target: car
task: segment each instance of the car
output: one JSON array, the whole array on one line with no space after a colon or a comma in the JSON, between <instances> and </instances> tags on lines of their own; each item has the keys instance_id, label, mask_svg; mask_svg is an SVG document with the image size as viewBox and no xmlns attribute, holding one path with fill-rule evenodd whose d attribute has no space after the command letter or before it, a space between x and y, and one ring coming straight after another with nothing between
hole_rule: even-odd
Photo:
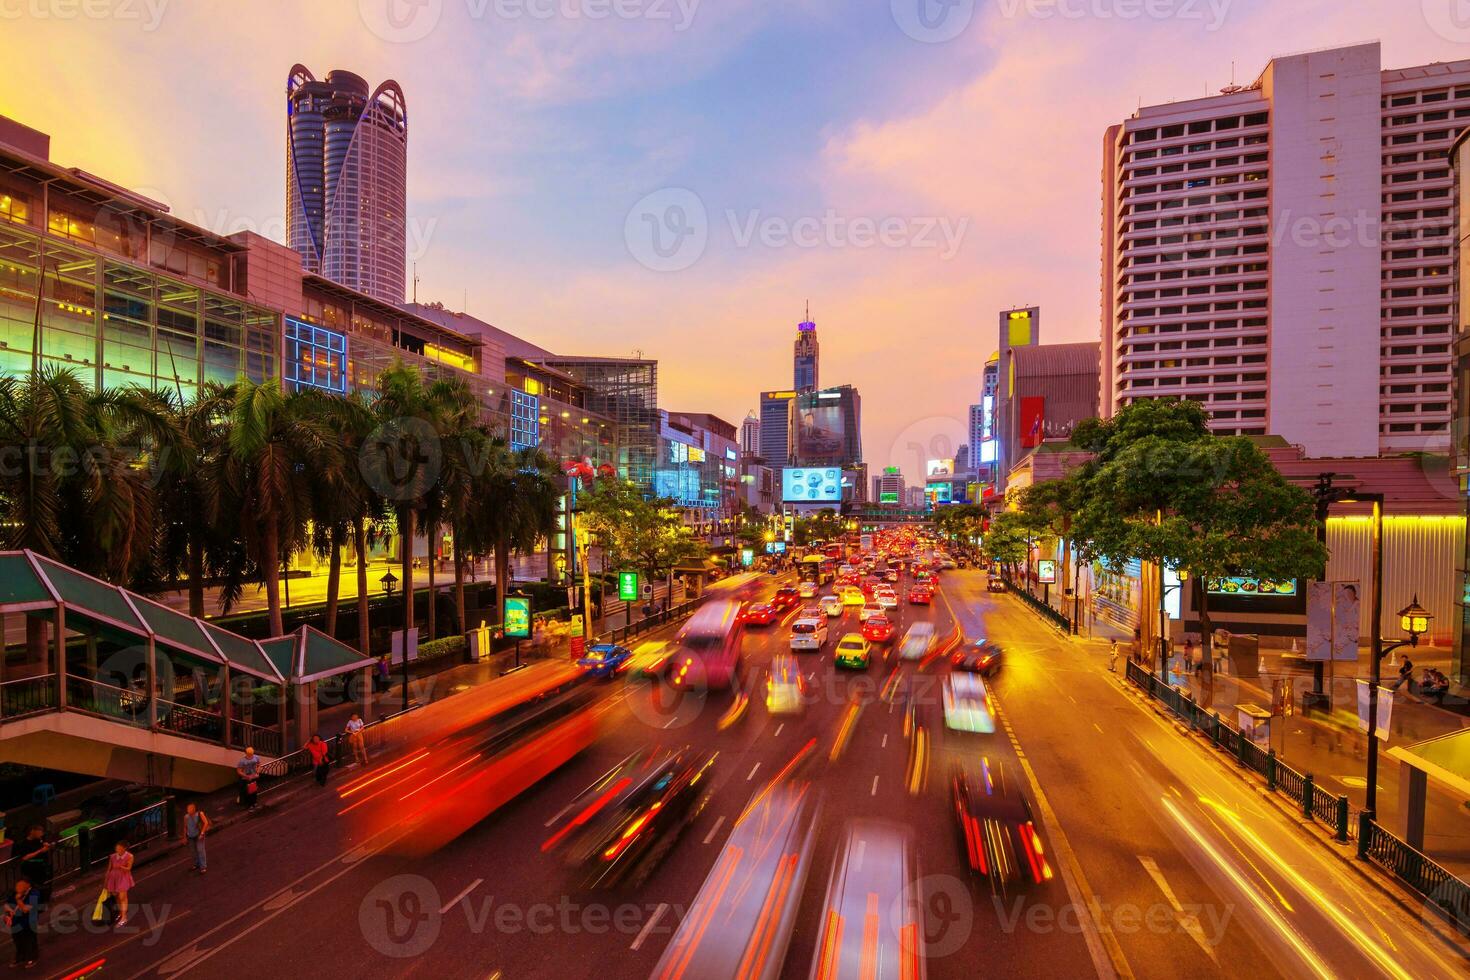
<instances>
[{"instance_id":1,"label":"car","mask_svg":"<svg viewBox=\"0 0 1470 980\"><path fill-rule=\"evenodd\" d=\"M864 605L866 601L866 597L860 588L853 586L845 586L841 589L840 594L842 601L845 606L860 606Z\"/></svg>"},{"instance_id":2,"label":"car","mask_svg":"<svg viewBox=\"0 0 1470 980\"><path fill-rule=\"evenodd\" d=\"M673 644L668 641L653 640L639 644L633 651L633 655L627 666L627 675L630 680L650 680L662 674L674 652Z\"/></svg>"},{"instance_id":3,"label":"car","mask_svg":"<svg viewBox=\"0 0 1470 980\"><path fill-rule=\"evenodd\" d=\"M834 657L834 666L853 669L867 669L870 663L871 649L870 643L861 633L849 632L840 639L837 645Z\"/></svg>"},{"instance_id":4,"label":"car","mask_svg":"<svg viewBox=\"0 0 1470 980\"><path fill-rule=\"evenodd\" d=\"M981 639L961 645L952 655L951 662L954 670L970 672L990 676L996 673L1003 665L1003 650L987 640Z\"/></svg>"},{"instance_id":5,"label":"car","mask_svg":"<svg viewBox=\"0 0 1470 980\"><path fill-rule=\"evenodd\" d=\"M887 642L892 640L895 630L893 623L885 614L880 614L864 619L861 630L863 636L871 642Z\"/></svg>"},{"instance_id":6,"label":"car","mask_svg":"<svg viewBox=\"0 0 1470 980\"><path fill-rule=\"evenodd\" d=\"M748 606L741 615L741 622L750 625L770 625L776 618L778 613L775 607L768 603L755 603Z\"/></svg>"},{"instance_id":7,"label":"car","mask_svg":"<svg viewBox=\"0 0 1470 980\"><path fill-rule=\"evenodd\" d=\"M928 605L932 603L933 593L932 589L916 586L910 588L907 594L908 602L912 605Z\"/></svg>"},{"instance_id":8,"label":"car","mask_svg":"<svg viewBox=\"0 0 1470 980\"><path fill-rule=\"evenodd\" d=\"M980 677L975 674L949 674L944 678L942 694L943 710L946 727L954 731L987 734L993 734L996 728L993 706L989 693Z\"/></svg>"},{"instance_id":9,"label":"car","mask_svg":"<svg viewBox=\"0 0 1470 980\"><path fill-rule=\"evenodd\" d=\"M768 712L773 715L796 714L801 712L804 708L805 685L798 665L794 658L789 655L779 655L773 658L767 682L766 704Z\"/></svg>"},{"instance_id":10,"label":"car","mask_svg":"<svg viewBox=\"0 0 1470 980\"><path fill-rule=\"evenodd\" d=\"M884 614L883 608L875 602L869 602L861 608L858 618L859 623L865 622L872 617L879 616Z\"/></svg>"},{"instance_id":11,"label":"car","mask_svg":"<svg viewBox=\"0 0 1470 980\"><path fill-rule=\"evenodd\" d=\"M613 644L597 644L588 648L583 656L576 661L589 677L609 679L628 668L633 653L625 647Z\"/></svg>"},{"instance_id":12,"label":"car","mask_svg":"<svg viewBox=\"0 0 1470 980\"><path fill-rule=\"evenodd\" d=\"M825 618L804 616L793 622L789 648L794 651L820 651L828 639L829 629Z\"/></svg>"},{"instance_id":13,"label":"car","mask_svg":"<svg viewBox=\"0 0 1470 980\"><path fill-rule=\"evenodd\" d=\"M899 603L896 594L891 590L881 590L876 593L875 598L878 605L884 609L893 609L898 607Z\"/></svg>"},{"instance_id":14,"label":"car","mask_svg":"<svg viewBox=\"0 0 1470 980\"><path fill-rule=\"evenodd\" d=\"M977 769L958 766L951 772L951 797L961 851L972 873L986 877L997 892L1042 885L1055 877L1035 821L1032 808L1010 766L1001 761L982 758Z\"/></svg>"},{"instance_id":15,"label":"car","mask_svg":"<svg viewBox=\"0 0 1470 980\"><path fill-rule=\"evenodd\" d=\"M849 823L834 860L820 921L825 924L818 932L811 976L817 978L899 978L903 980L927 980L926 958L930 953L924 930L930 897L923 889L912 831L900 825L858 818ZM977 969L968 974L981 975Z\"/></svg>"},{"instance_id":16,"label":"car","mask_svg":"<svg viewBox=\"0 0 1470 980\"><path fill-rule=\"evenodd\" d=\"M699 815L708 799L710 770L718 753L689 747L677 752L634 753L584 796L568 809L569 815L561 828L543 846L543 851L564 846L566 864L579 870L582 884L591 888L608 888L625 881L640 883L669 849L674 839Z\"/></svg>"},{"instance_id":17,"label":"car","mask_svg":"<svg viewBox=\"0 0 1470 980\"><path fill-rule=\"evenodd\" d=\"M796 608L800 603L801 597L798 588L787 586L778 589L769 603L779 610L785 610Z\"/></svg>"},{"instance_id":18,"label":"car","mask_svg":"<svg viewBox=\"0 0 1470 980\"><path fill-rule=\"evenodd\" d=\"M801 599L811 599L817 597L817 583L809 581L802 581L798 587L798 593Z\"/></svg>"},{"instance_id":19,"label":"car","mask_svg":"<svg viewBox=\"0 0 1470 980\"><path fill-rule=\"evenodd\" d=\"M844 599L836 595L829 595L821 597L819 605L823 613L830 618L835 618L842 615L844 607Z\"/></svg>"},{"instance_id":20,"label":"car","mask_svg":"<svg viewBox=\"0 0 1470 980\"><path fill-rule=\"evenodd\" d=\"M925 620L911 624L900 643L899 658L905 660L921 660L933 650L937 642L934 624Z\"/></svg>"},{"instance_id":21,"label":"car","mask_svg":"<svg viewBox=\"0 0 1470 980\"><path fill-rule=\"evenodd\" d=\"M1007 591L1004 581L998 576L994 575L990 575L987 580L987 591L994 593L1003 593Z\"/></svg>"},{"instance_id":22,"label":"car","mask_svg":"<svg viewBox=\"0 0 1470 980\"><path fill-rule=\"evenodd\" d=\"M885 574L886 581L890 583L895 583L899 582L901 576L899 571L895 569L890 569Z\"/></svg>"}]
</instances>

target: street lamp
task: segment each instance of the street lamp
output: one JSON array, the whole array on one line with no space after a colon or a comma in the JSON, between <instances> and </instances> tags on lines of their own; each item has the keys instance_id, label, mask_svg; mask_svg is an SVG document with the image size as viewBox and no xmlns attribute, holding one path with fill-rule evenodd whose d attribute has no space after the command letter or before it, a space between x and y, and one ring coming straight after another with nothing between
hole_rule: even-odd
<instances>
[{"instance_id":1,"label":"street lamp","mask_svg":"<svg viewBox=\"0 0 1470 980\"><path fill-rule=\"evenodd\" d=\"M399 581L390 568L379 580L383 591L386 596L390 596L393 594L395 585Z\"/></svg>"}]
</instances>

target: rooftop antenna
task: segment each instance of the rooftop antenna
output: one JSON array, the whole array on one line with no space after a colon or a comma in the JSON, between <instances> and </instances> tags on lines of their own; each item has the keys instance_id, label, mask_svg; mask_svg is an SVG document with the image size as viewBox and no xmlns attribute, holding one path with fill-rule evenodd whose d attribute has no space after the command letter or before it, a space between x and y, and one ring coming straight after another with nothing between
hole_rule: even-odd
<instances>
[{"instance_id":1,"label":"rooftop antenna","mask_svg":"<svg viewBox=\"0 0 1470 980\"><path fill-rule=\"evenodd\" d=\"M413 273L412 290L412 302L417 305L417 287L419 280L416 269L416 261L412 266Z\"/></svg>"}]
</instances>

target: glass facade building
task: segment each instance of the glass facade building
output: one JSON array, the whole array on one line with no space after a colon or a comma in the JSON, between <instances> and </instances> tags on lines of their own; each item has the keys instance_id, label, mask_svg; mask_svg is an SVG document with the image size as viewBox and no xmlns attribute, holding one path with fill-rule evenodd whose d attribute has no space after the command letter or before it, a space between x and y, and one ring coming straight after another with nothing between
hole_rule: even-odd
<instances>
[{"instance_id":1,"label":"glass facade building","mask_svg":"<svg viewBox=\"0 0 1470 980\"><path fill-rule=\"evenodd\" d=\"M611 420L615 424L619 472L642 487L652 490L658 457L660 433L660 415L657 403L658 365L657 360L643 359L556 356L540 359L539 363L568 375L586 389L585 401L588 409Z\"/></svg>"}]
</instances>

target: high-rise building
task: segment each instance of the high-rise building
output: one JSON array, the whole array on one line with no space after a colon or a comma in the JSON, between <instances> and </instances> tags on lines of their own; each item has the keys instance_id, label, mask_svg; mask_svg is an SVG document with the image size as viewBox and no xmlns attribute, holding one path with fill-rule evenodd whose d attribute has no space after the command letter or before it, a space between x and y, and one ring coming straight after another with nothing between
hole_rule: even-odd
<instances>
[{"instance_id":1,"label":"high-rise building","mask_svg":"<svg viewBox=\"0 0 1470 980\"><path fill-rule=\"evenodd\" d=\"M1448 150L1470 116L1470 60L1383 71L1377 42L1276 58L1250 85L1229 87L1216 96L1147 107L1107 131L1103 144L1102 409L1106 416L1141 398L1184 397L1202 402L1217 433L1278 434L1315 456L1361 456L1447 449L1451 416L1454 223Z\"/></svg>"},{"instance_id":2,"label":"high-rise building","mask_svg":"<svg viewBox=\"0 0 1470 980\"><path fill-rule=\"evenodd\" d=\"M293 67L287 81L286 242L302 256L306 270L385 302L400 303L405 299L407 123L405 98L397 82L389 80L370 91L366 81L354 73L334 69L321 81L300 64Z\"/></svg>"},{"instance_id":3,"label":"high-rise building","mask_svg":"<svg viewBox=\"0 0 1470 980\"><path fill-rule=\"evenodd\" d=\"M902 471L897 467L886 467L882 474L873 477L874 490L872 499L876 504L899 506L904 503L906 486Z\"/></svg>"},{"instance_id":4,"label":"high-rise building","mask_svg":"<svg viewBox=\"0 0 1470 980\"><path fill-rule=\"evenodd\" d=\"M862 461L860 396L855 386L845 385L838 387L797 393L789 419L790 427L789 436L790 456L795 466L854 466Z\"/></svg>"},{"instance_id":5,"label":"high-rise building","mask_svg":"<svg viewBox=\"0 0 1470 980\"><path fill-rule=\"evenodd\" d=\"M796 395L794 390L761 392L760 397L760 455L766 464L779 469L788 465L790 461L790 438L789 434L791 411Z\"/></svg>"},{"instance_id":6,"label":"high-rise building","mask_svg":"<svg viewBox=\"0 0 1470 980\"><path fill-rule=\"evenodd\" d=\"M798 333L794 346L794 363L793 386L797 393L817 389L819 381L819 344L816 331L816 324L810 319L808 307L807 317L798 325Z\"/></svg>"},{"instance_id":7,"label":"high-rise building","mask_svg":"<svg viewBox=\"0 0 1470 980\"><path fill-rule=\"evenodd\" d=\"M741 425L740 437L741 451L743 455L754 456L760 456L761 423L755 412L750 412Z\"/></svg>"}]
</instances>

